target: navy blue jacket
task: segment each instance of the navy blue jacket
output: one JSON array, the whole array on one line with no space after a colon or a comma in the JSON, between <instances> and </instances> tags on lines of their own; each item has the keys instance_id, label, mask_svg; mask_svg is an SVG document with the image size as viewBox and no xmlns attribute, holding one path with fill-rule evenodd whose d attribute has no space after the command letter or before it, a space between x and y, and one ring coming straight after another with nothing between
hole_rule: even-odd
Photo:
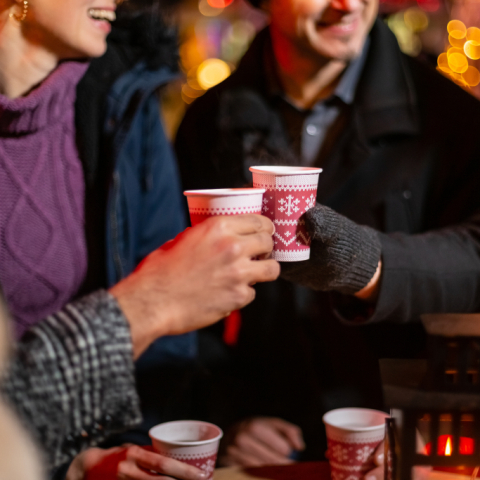
<instances>
[{"instance_id":1,"label":"navy blue jacket","mask_svg":"<svg viewBox=\"0 0 480 480\"><path fill-rule=\"evenodd\" d=\"M151 70L144 61L135 63L136 53L112 42L104 57L93 60L85 77L79 85L77 95L77 126L79 151L84 165L86 184L86 231L89 254L89 270L82 294L100 288L110 287L132 272L145 256L175 236L187 226L179 178L175 158L164 130L159 112L158 89L176 77L176 73L165 66ZM196 334L190 334L158 339L140 360L157 363L194 358L196 353Z\"/></svg>"}]
</instances>

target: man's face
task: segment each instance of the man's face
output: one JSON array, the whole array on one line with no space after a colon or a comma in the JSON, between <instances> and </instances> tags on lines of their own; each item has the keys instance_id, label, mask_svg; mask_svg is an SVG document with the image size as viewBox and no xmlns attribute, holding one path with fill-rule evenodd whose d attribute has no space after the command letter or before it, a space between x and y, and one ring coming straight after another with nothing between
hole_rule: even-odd
<instances>
[{"instance_id":1,"label":"man's face","mask_svg":"<svg viewBox=\"0 0 480 480\"><path fill-rule=\"evenodd\" d=\"M378 6L378 0L268 0L264 7L270 14L272 35L307 55L319 56L325 59L348 61L360 54L367 36L376 17Z\"/></svg>"}]
</instances>

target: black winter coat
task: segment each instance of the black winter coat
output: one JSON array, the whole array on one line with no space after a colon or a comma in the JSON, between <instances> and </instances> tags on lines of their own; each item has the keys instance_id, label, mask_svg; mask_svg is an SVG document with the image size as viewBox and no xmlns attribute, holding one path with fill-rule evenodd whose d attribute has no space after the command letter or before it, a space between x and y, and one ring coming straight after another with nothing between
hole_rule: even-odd
<instances>
[{"instance_id":1,"label":"black winter coat","mask_svg":"<svg viewBox=\"0 0 480 480\"><path fill-rule=\"evenodd\" d=\"M345 406L381 408L383 404L378 369L378 358L416 357L423 353L425 338L418 316L427 312L477 312L480 305L480 138L477 125L480 120L480 102L430 68L401 53L393 34L378 20L371 31L369 53L358 85L354 102L342 132L323 158L317 201L327 205L358 223L371 226L381 232L383 270L379 297L374 312L369 312L358 302L326 293L310 291L282 280L257 287L257 299L241 312L243 321L238 344L232 351L232 367L229 371L241 391L231 396L238 401L228 406L235 416L263 414L282 417L302 426L306 440L305 459L321 458L326 448L321 417L329 409ZM266 94L263 59L264 32L259 35L233 75L194 103L189 110L179 130L176 143L185 188L237 187L251 182L249 165L291 163L295 161L282 120L271 97ZM235 418L225 415L214 420L227 422Z\"/></svg>"}]
</instances>

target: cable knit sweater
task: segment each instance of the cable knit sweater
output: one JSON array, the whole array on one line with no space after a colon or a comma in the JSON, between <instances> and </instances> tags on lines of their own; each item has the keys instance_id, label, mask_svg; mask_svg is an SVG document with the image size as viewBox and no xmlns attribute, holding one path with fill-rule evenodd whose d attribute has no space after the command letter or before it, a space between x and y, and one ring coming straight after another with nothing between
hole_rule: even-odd
<instances>
[{"instance_id":1,"label":"cable knit sweater","mask_svg":"<svg viewBox=\"0 0 480 480\"><path fill-rule=\"evenodd\" d=\"M88 63L76 62L65 62L60 65L44 82L25 97L10 99L0 95L0 283L3 287L9 307L14 317L18 337L31 325L63 307L78 290L86 274L87 256L84 232L84 182L83 173L75 142L74 106L76 86L88 67Z\"/></svg>"}]
</instances>

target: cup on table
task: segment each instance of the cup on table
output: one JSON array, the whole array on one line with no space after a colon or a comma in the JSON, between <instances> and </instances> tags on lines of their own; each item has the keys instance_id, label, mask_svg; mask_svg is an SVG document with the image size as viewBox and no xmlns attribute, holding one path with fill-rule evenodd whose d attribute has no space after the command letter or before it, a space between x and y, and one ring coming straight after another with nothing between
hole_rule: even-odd
<instances>
[{"instance_id":1,"label":"cup on table","mask_svg":"<svg viewBox=\"0 0 480 480\"><path fill-rule=\"evenodd\" d=\"M275 226L273 258L278 261L289 262L308 260L310 256L310 247L311 239L306 229L305 222L301 217L304 213L315 205L319 175L323 169L318 168L273 166L255 166L249 168L253 175L253 186L267 190L264 196L262 214L271 219Z\"/></svg>"},{"instance_id":2,"label":"cup on table","mask_svg":"<svg viewBox=\"0 0 480 480\"><path fill-rule=\"evenodd\" d=\"M360 480L364 474L375 467L373 456L375 450L385 436L385 419L389 417L385 412L362 408L342 408L327 412L323 417L326 430L328 448L327 455L330 464L332 480Z\"/></svg>"},{"instance_id":3,"label":"cup on table","mask_svg":"<svg viewBox=\"0 0 480 480\"><path fill-rule=\"evenodd\" d=\"M260 188L227 188L225 189L195 190L184 191L184 194L187 198L192 227L212 216L227 215L252 214L261 214L263 197L266 189Z\"/></svg>"},{"instance_id":4,"label":"cup on table","mask_svg":"<svg viewBox=\"0 0 480 480\"><path fill-rule=\"evenodd\" d=\"M186 420L169 422L158 425L150 429L149 433L154 450L161 455L175 459L193 466L203 471L207 474L207 480L212 480L215 466L220 439L222 438L223 434L222 430L214 424L200 421Z\"/></svg>"}]
</instances>

